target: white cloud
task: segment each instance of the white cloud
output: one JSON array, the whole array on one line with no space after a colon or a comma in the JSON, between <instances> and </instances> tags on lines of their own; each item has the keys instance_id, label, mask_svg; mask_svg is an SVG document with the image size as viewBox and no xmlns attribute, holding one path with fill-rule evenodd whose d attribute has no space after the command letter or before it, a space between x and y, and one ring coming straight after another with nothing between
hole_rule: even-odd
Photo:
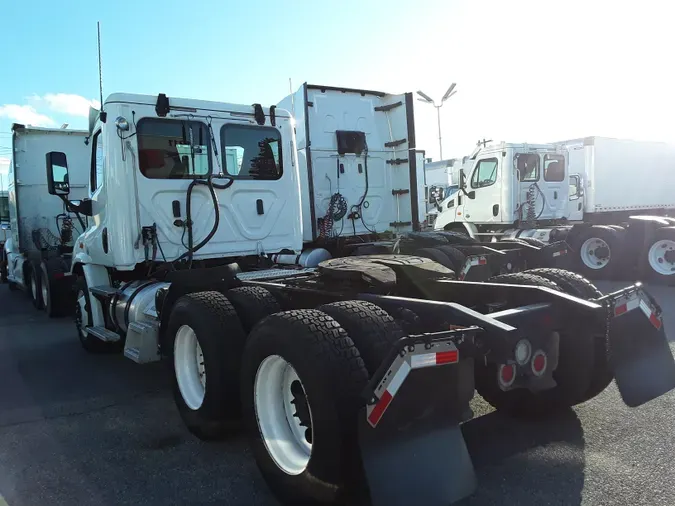
<instances>
[{"instance_id":1,"label":"white cloud","mask_svg":"<svg viewBox=\"0 0 675 506\"><path fill-rule=\"evenodd\" d=\"M56 125L56 122L48 116L38 113L34 107L29 105L6 104L4 105L0 105L0 117L5 117L15 122L26 125L39 126L47 127Z\"/></svg>"},{"instance_id":2,"label":"white cloud","mask_svg":"<svg viewBox=\"0 0 675 506\"><path fill-rule=\"evenodd\" d=\"M34 96L30 98L38 103L44 103L51 110L55 112L62 113L74 116L88 117L89 111L89 107L100 108L100 101L93 99L88 99L79 95L64 93L48 93L43 96Z\"/></svg>"}]
</instances>

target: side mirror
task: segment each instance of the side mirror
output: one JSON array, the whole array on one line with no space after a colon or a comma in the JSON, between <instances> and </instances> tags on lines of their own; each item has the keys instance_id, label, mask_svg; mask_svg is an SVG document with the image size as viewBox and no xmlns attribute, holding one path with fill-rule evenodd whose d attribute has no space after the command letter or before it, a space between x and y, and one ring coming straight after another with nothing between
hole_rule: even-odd
<instances>
[{"instance_id":1,"label":"side mirror","mask_svg":"<svg viewBox=\"0 0 675 506\"><path fill-rule=\"evenodd\" d=\"M48 152L46 155L46 163L47 177L48 193L52 195L60 195L64 196L69 194L69 184L67 160L65 153L61 152Z\"/></svg>"},{"instance_id":2,"label":"side mirror","mask_svg":"<svg viewBox=\"0 0 675 506\"><path fill-rule=\"evenodd\" d=\"M472 200L475 199L476 192L474 191L476 190L469 191L471 192L466 193L467 197Z\"/></svg>"}]
</instances>

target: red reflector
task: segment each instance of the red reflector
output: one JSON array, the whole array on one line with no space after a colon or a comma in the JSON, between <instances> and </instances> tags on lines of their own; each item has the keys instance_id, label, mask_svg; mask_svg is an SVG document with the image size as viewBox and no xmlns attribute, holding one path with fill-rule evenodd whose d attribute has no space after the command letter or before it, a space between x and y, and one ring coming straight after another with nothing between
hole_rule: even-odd
<instances>
[{"instance_id":1,"label":"red reflector","mask_svg":"<svg viewBox=\"0 0 675 506\"><path fill-rule=\"evenodd\" d=\"M515 366L511 365L504 365L501 370L501 379L504 384L508 385L514 380L515 374Z\"/></svg>"},{"instance_id":2,"label":"red reflector","mask_svg":"<svg viewBox=\"0 0 675 506\"><path fill-rule=\"evenodd\" d=\"M615 307L614 312L615 316L618 316L627 312L628 308L627 309L627 304L622 304L622 305Z\"/></svg>"},{"instance_id":3,"label":"red reflector","mask_svg":"<svg viewBox=\"0 0 675 506\"><path fill-rule=\"evenodd\" d=\"M393 397L386 389L383 393L381 398L378 402L368 418L369 422L373 425L376 425L382 417L386 409L391 402Z\"/></svg>"},{"instance_id":4,"label":"red reflector","mask_svg":"<svg viewBox=\"0 0 675 506\"><path fill-rule=\"evenodd\" d=\"M661 319L654 313L652 313L649 318L649 320L656 329L660 329L662 324Z\"/></svg>"},{"instance_id":5,"label":"red reflector","mask_svg":"<svg viewBox=\"0 0 675 506\"><path fill-rule=\"evenodd\" d=\"M53 278L54 279L56 280L61 279L65 277L65 274L60 272L56 272L58 273L54 273Z\"/></svg>"},{"instance_id":6,"label":"red reflector","mask_svg":"<svg viewBox=\"0 0 675 506\"><path fill-rule=\"evenodd\" d=\"M439 365L458 362L459 359L457 350L453 350L449 351L441 352L436 353L436 364Z\"/></svg>"},{"instance_id":7,"label":"red reflector","mask_svg":"<svg viewBox=\"0 0 675 506\"><path fill-rule=\"evenodd\" d=\"M534 357L532 364L533 371L536 373L541 373L544 369L546 366L546 360L545 355L541 354L538 354L538 355Z\"/></svg>"},{"instance_id":8,"label":"red reflector","mask_svg":"<svg viewBox=\"0 0 675 506\"><path fill-rule=\"evenodd\" d=\"M480 260L479 261L478 264L481 265L486 265L487 263L487 262L486 258L482 257L478 259Z\"/></svg>"}]
</instances>

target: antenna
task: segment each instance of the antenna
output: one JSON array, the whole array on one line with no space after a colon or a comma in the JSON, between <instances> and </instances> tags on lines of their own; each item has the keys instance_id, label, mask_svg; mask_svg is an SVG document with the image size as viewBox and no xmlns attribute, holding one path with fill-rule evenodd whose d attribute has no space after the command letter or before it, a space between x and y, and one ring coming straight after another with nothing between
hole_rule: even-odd
<instances>
[{"instance_id":1,"label":"antenna","mask_svg":"<svg viewBox=\"0 0 675 506\"><path fill-rule=\"evenodd\" d=\"M105 123L106 119L106 115L103 111L103 97L102 74L101 44L100 23L101 22L97 22L97 36L98 56L99 78L100 104L100 117L102 122Z\"/></svg>"}]
</instances>

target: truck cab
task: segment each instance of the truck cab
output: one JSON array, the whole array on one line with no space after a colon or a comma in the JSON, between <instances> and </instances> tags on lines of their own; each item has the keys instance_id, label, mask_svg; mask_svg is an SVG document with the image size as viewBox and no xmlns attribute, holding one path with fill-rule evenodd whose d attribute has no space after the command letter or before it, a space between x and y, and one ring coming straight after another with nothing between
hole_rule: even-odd
<instances>
[{"instance_id":1,"label":"truck cab","mask_svg":"<svg viewBox=\"0 0 675 506\"><path fill-rule=\"evenodd\" d=\"M435 223L435 229L453 228L455 224L488 225L512 225L527 221L540 222L567 219L569 191L566 156L563 150L552 145L536 145L501 143L477 148L471 156L464 158L460 171L460 181L461 191L445 199L440 206L442 210Z\"/></svg>"},{"instance_id":2,"label":"truck cab","mask_svg":"<svg viewBox=\"0 0 675 506\"><path fill-rule=\"evenodd\" d=\"M263 253L298 252L302 249L302 219L298 175L294 153L295 141L290 113L282 110L159 96L113 94L104 102L103 113L91 110L89 146L91 157L88 197L77 209L89 217L89 228L76 240L72 271L89 265L131 272L146 261L203 260L259 255ZM47 162L54 181L54 193L68 195L67 159L56 151Z\"/></svg>"}]
</instances>

